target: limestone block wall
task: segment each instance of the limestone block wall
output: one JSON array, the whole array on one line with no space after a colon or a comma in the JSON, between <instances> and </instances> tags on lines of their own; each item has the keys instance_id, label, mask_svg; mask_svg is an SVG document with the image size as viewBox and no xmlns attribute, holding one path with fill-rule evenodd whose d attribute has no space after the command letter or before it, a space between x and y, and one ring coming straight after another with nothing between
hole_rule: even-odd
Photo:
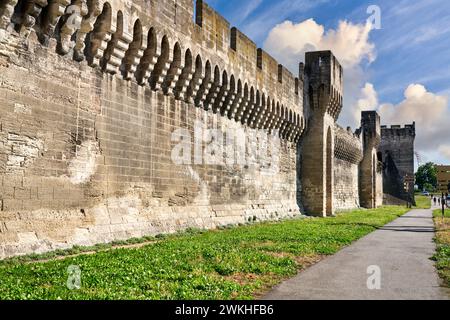
<instances>
[{"instance_id":1,"label":"limestone block wall","mask_svg":"<svg viewBox=\"0 0 450 320\"><path fill-rule=\"evenodd\" d=\"M360 167L360 202L363 207L370 208L376 207L379 200L377 202L377 195L381 186L378 184L377 175L380 169L379 161L377 152L380 144L381 135L380 116L374 111L366 111L362 113L361 127L359 131L363 145L363 156Z\"/></svg>"},{"instance_id":2,"label":"limestone block wall","mask_svg":"<svg viewBox=\"0 0 450 320\"><path fill-rule=\"evenodd\" d=\"M378 162L378 167L376 175L376 197L375 204L376 202L376 207L379 207L384 205L384 192L383 179L382 162Z\"/></svg>"},{"instance_id":3,"label":"limestone block wall","mask_svg":"<svg viewBox=\"0 0 450 320\"><path fill-rule=\"evenodd\" d=\"M416 133L415 128L415 123L412 124L402 127L398 125L394 125L390 127L386 126L382 126L381 131L381 144L379 150L379 154L383 163L383 178L384 192L390 196L385 197L387 203L398 203L398 198L401 202L410 201L414 202L414 145ZM405 181L408 184L409 192L405 192L404 185Z\"/></svg>"},{"instance_id":4,"label":"limestone block wall","mask_svg":"<svg viewBox=\"0 0 450 320\"><path fill-rule=\"evenodd\" d=\"M337 211L341 210L345 210L352 209L360 207L359 196L359 181L358 177L359 173L359 166L341 159L335 158L334 163L334 170L335 178L334 187L334 205Z\"/></svg>"},{"instance_id":5,"label":"limestone block wall","mask_svg":"<svg viewBox=\"0 0 450 320\"><path fill-rule=\"evenodd\" d=\"M333 215L336 209L334 205L334 166L333 168L335 149L335 124L342 108L342 101L343 79L342 68L337 60L330 51L306 53L305 72L305 100L310 114L306 133L302 140L302 148L306 151L302 155L301 173L302 181L302 199L305 209L310 215L325 216Z\"/></svg>"},{"instance_id":6,"label":"limestone block wall","mask_svg":"<svg viewBox=\"0 0 450 320\"><path fill-rule=\"evenodd\" d=\"M350 128L344 129L338 126L335 127L336 138L334 156L334 199L333 199L336 210L344 210L356 208L360 206L359 193L359 177L360 163L363 157L362 142L359 136L351 132Z\"/></svg>"},{"instance_id":7,"label":"limestone block wall","mask_svg":"<svg viewBox=\"0 0 450 320\"><path fill-rule=\"evenodd\" d=\"M67 2L31 1L28 7L24 1L7 1L1 3L0 51L0 258L23 254L175 231L189 227L212 228L219 225L294 216L300 214L297 202L297 144L307 125L304 114L302 77L296 78L236 29L229 28L229 24L202 1L197 1L195 22L193 1L75 1L80 9L80 17L73 17ZM230 132L235 134L235 149L222 147ZM70 21L79 19L79 28ZM230 161L245 158L245 162Z\"/></svg>"}]
</instances>

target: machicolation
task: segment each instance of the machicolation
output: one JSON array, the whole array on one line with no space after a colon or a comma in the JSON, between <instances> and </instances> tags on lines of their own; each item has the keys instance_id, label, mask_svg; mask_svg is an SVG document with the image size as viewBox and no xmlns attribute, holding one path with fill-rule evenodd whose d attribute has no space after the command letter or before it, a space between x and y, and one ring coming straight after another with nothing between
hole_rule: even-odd
<instances>
[{"instance_id":1,"label":"machicolation","mask_svg":"<svg viewBox=\"0 0 450 320\"><path fill-rule=\"evenodd\" d=\"M411 173L411 152L414 148L415 126L406 126L407 133L381 127L377 112L362 113L361 127L354 133L339 127L336 123L344 106L343 69L331 51L308 52L294 75L203 1L130 0L4 0L0 5L0 258L163 233L169 233L192 227L209 228L225 225L294 217L302 214L326 216L345 209L380 206L385 201L402 201L405 195L398 183ZM386 189L386 182L392 180L397 182Z\"/></svg>"}]
</instances>

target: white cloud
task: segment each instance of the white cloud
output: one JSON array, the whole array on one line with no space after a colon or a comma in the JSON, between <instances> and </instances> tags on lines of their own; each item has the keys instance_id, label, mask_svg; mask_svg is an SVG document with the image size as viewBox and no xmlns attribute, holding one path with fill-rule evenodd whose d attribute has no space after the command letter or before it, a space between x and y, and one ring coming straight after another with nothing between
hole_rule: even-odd
<instances>
[{"instance_id":1,"label":"white cloud","mask_svg":"<svg viewBox=\"0 0 450 320\"><path fill-rule=\"evenodd\" d=\"M259 42L265 39L271 28L275 25L287 19L287 17L295 15L301 15L318 6L329 1L330 0L302 0L300 1L284 0L273 1L257 14L252 16L252 19L248 19L248 22L242 26L242 31L255 41ZM236 8L236 12L241 10L241 6L237 5Z\"/></svg>"},{"instance_id":2,"label":"white cloud","mask_svg":"<svg viewBox=\"0 0 450 320\"><path fill-rule=\"evenodd\" d=\"M440 152L443 157L450 161L450 144L448 145L444 145L440 146L438 151Z\"/></svg>"},{"instance_id":3,"label":"white cloud","mask_svg":"<svg viewBox=\"0 0 450 320\"><path fill-rule=\"evenodd\" d=\"M361 111L367 111L376 110L379 104L378 99L378 95L372 83L365 83L359 93L354 93L355 99L351 106L347 106L339 121L344 123L342 124L349 124L358 126L360 122L361 116ZM357 87L352 89L357 89ZM356 92L356 90L352 90Z\"/></svg>"},{"instance_id":4,"label":"white cloud","mask_svg":"<svg viewBox=\"0 0 450 320\"><path fill-rule=\"evenodd\" d=\"M267 51L296 75L298 68L298 63L304 60L304 55L306 51L327 50L331 50L344 68L344 107L339 122L343 125L357 126L359 122L361 108L358 105L364 101L359 102L360 96L360 88L363 87L367 76L363 68L363 62L371 63L376 59L375 46L370 42L369 38L372 28L370 23L362 24L356 24L346 21L340 21L336 30L332 29L327 30L311 18L296 24L290 21L286 21L274 27L270 32L264 44L264 49Z\"/></svg>"},{"instance_id":5,"label":"white cloud","mask_svg":"<svg viewBox=\"0 0 450 320\"><path fill-rule=\"evenodd\" d=\"M423 154L439 152L441 157L445 158L450 162L450 113L449 100L448 96L437 94L430 92L421 84L410 84L404 93L404 100L397 105L391 104L382 104L379 108L380 115L384 124L407 124L416 121L416 149Z\"/></svg>"},{"instance_id":6,"label":"white cloud","mask_svg":"<svg viewBox=\"0 0 450 320\"><path fill-rule=\"evenodd\" d=\"M448 94L442 93L438 94L430 92L421 84L411 84L404 92L404 100L395 105L387 103L379 105L378 95L373 85L365 80L367 76L364 67L365 62L372 63L376 57L375 47L370 41L371 24L356 24L346 21L340 21L336 29L325 30L324 26L317 24L312 18L296 24L290 21L286 21L274 27L270 32L264 44L264 48L280 62L296 74L299 62L304 60L304 52L318 50L331 50L340 62L344 69L344 81L345 85L344 106L339 122L345 125L359 126L361 111L378 109L384 124L408 124L416 121L417 136L416 141L416 150L425 155L437 155L437 158L450 160L450 111Z\"/></svg>"},{"instance_id":7,"label":"white cloud","mask_svg":"<svg viewBox=\"0 0 450 320\"><path fill-rule=\"evenodd\" d=\"M308 51L323 50L332 50L334 54L345 69L354 67L359 64L366 58L371 63L375 58L374 45L369 42L369 36L371 29L371 24L355 24L345 21L340 21L337 30L329 29L326 32L324 26L317 24L312 18L296 24L290 21L286 21L274 27L270 32L264 44L264 48L279 60L286 64L286 66L292 70L296 70L299 62L303 61L304 53Z\"/></svg>"}]
</instances>

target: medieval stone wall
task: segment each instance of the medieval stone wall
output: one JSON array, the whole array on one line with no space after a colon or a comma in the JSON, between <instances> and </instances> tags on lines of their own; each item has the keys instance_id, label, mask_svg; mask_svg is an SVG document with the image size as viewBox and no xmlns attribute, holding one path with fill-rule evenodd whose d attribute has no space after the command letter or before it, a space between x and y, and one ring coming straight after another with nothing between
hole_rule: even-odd
<instances>
[{"instance_id":1,"label":"medieval stone wall","mask_svg":"<svg viewBox=\"0 0 450 320\"><path fill-rule=\"evenodd\" d=\"M336 210L333 204L334 182L333 166L335 145L335 125L343 106L343 69L331 51L306 52L305 61L305 80L304 84L305 92L305 106L310 113L307 131L301 142L303 150L301 170L302 184L302 201L306 211L311 215L322 216L332 216Z\"/></svg>"},{"instance_id":2,"label":"medieval stone wall","mask_svg":"<svg viewBox=\"0 0 450 320\"><path fill-rule=\"evenodd\" d=\"M377 153L380 137L379 118L376 112L364 114L361 128L355 133L335 125L343 106L343 69L331 51L309 52L295 76L216 12L202 0L109 0L6 0L0 2L0 258L155 234L173 232L191 227L210 228L225 225L298 216L302 210L309 215L330 216L338 210L381 205L383 179Z\"/></svg>"},{"instance_id":3,"label":"medieval stone wall","mask_svg":"<svg viewBox=\"0 0 450 320\"><path fill-rule=\"evenodd\" d=\"M334 173L335 177L334 188L334 204L336 211L352 209L360 207L359 198L359 168L357 164L354 164L338 158L334 158Z\"/></svg>"},{"instance_id":4,"label":"medieval stone wall","mask_svg":"<svg viewBox=\"0 0 450 320\"><path fill-rule=\"evenodd\" d=\"M61 2L32 1L31 8L22 1L10 1L1 7L2 23L0 42L0 133L1 207L0 258L16 255L175 231L189 227L212 228L222 225L294 216L300 214L296 199L296 144L306 125L303 114L302 86L297 79L236 29L230 29L226 21L200 0L197 5L197 24L193 20L193 2L180 0L175 8L172 1L93 1L83 2L84 15L79 32L68 24L71 14L63 10L71 3ZM225 139L233 139L234 148L226 149Z\"/></svg>"},{"instance_id":5,"label":"medieval stone wall","mask_svg":"<svg viewBox=\"0 0 450 320\"><path fill-rule=\"evenodd\" d=\"M385 200L385 204L394 203L401 203L407 201L414 202L414 143L416 134L415 123L402 127L399 125L394 125L390 127L386 126L382 126L381 131L381 144L379 150L379 156L383 163L383 179L384 193L386 193Z\"/></svg>"},{"instance_id":6,"label":"medieval stone wall","mask_svg":"<svg viewBox=\"0 0 450 320\"><path fill-rule=\"evenodd\" d=\"M359 199L359 165L363 156L362 143L359 136L351 132L350 127L346 130L338 126L335 127L336 137L334 156L334 199L333 199L336 210L343 210L352 209L360 206Z\"/></svg>"}]
</instances>

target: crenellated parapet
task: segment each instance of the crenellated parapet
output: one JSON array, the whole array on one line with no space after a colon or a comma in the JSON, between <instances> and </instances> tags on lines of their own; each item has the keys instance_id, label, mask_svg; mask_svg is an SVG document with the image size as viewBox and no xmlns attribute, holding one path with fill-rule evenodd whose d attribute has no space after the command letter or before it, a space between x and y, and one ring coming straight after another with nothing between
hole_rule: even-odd
<instances>
[{"instance_id":1,"label":"crenellated parapet","mask_svg":"<svg viewBox=\"0 0 450 320\"><path fill-rule=\"evenodd\" d=\"M379 155L380 159L383 163L383 180L385 193L388 194L387 203L390 204L391 198L401 199L401 201L409 201L414 203L414 192L415 146L414 148L416 133L415 123L402 126L401 125L381 126L381 142L379 148ZM407 188L405 191L405 184Z\"/></svg>"},{"instance_id":2,"label":"crenellated parapet","mask_svg":"<svg viewBox=\"0 0 450 320\"><path fill-rule=\"evenodd\" d=\"M334 153L335 157L339 159L344 160L353 164L358 164L362 161L363 157L363 151L362 142L359 135L351 131L350 128L346 129L341 128L340 126L336 125L335 132L336 137L335 140L335 149Z\"/></svg>"},{"instance_id":3,"label":"crenellated parapet","mask_svg":"<svg viewBox=\"0 0 450 320\"><path fill-rule=\"evenodd\" d=\"M34 32L42 45L50 47L50 43L56 43L57 54L79 62L85 61L93 68L127 81L133 81L173 98L219 114L251 127L271 131L278 130L284 139L297 142L304 132L306 123L303 105L303 75L295 76L236 28L231 28L228 22L203 1L199 0L195 3L195 18L193 0L162 1L95 0L7 0L0 3L0 28L7 30L8 36L17 36L28 42L30 33ZM337 118L342 106L342 100L339 89L332 87L330 93L330 101L327 112Z\"/></svg>"},{"instance_id":4,"label":"crenellated parapet","mask_svg":"<svg viewBox=\"0 0 450 320\"><path fill-rule=\"evenodd\" d=\"M331 51L317 51L315 52L308 52L306 55L306 61L305 74L308 79L309 87L307 88L310 99L311 108L313 113L324 115L326 114L330 116L336 121L341 113L343 105L343 68Z\"/></svg>"},{"instance_id":5,"label":"crenellated parapet","mask_svg":"<svg viewBox=\"0 0 450 320\"><path fill-rule=\"evenodd\" d=\"M381 132L380 117L377 112L373 111L363 111L361 119L361 127L358 132L362 135L362 137L365 150L369 150L373 148L377 149L379 147L381 140Z\"/></svg>"},{"instance_id":6,"label":"crenellated parapet","mask_svg":"<svg viewBox=\"0 0 450 320\"><path fill-rule=\"evenodd\" d=\"M375 111L363 111L361 117L361 126L357 133L360 134L363 146L363 157L360 168L360 201L362 206L368 208L375 208L380 202L380 196L382 193L382 186L379 181L380 171L380 161L378 153L378 149L380 145L381 137L380 115Z\"/></svg>"},{"instance_id":7,"label":"crenellated parapet","mask_svg":"<svg viewBox=\"0 0 450 320\"><path fill-rule=\"evenodd\" d=\"M385 137L392 137L399 136L410 137L414 137L416 136L416 132L415 121L414 123L405 125L404 126L398 125L393 125L389 126L383 125L381 127L381 132L384 138Z\"/></svg>"}]
</instances>

